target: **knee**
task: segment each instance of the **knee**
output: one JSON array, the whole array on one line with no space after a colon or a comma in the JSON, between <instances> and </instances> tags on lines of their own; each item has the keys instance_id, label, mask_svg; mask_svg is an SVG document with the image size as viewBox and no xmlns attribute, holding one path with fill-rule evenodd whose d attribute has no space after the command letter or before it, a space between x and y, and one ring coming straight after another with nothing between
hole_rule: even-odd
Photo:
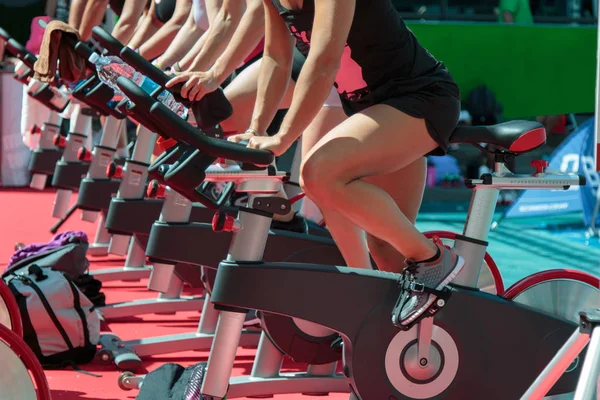
<instances>
[{"instance_id":1,"label":"knee","mask_svg":"<svg viewBox=\"0 0 600 400\"><path fill-rule=\"evenodd\" d=\"M333 196L334 188L333 188L335 179L331 167L331 163L326 161L322 156L317 153L315 153L302 163L300 173L300 185L307 196L317 203L329 202Z\"/></svg>"}]
</instances>

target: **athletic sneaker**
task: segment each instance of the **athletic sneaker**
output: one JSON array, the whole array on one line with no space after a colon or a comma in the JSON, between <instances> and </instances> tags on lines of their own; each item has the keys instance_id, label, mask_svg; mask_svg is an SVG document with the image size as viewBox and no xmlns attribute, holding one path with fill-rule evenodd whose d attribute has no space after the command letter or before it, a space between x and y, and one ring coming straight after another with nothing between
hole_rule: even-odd
<instances>
[{"instance_id":1,"label":"athletic sneaker","mask_svg":"<svg viewBox=\"0 0 600 400\"><path fill-rule=\"evenodd\" d=\"M308 234L308 225L305 219L301 216L296 213L291 220L286 222L273 219L271 225L271 229L279 230L283 230L297 233Z\"/></svg>"},{"instance_id":2,"label":"athletic sneaker","mask_svg":"<svg viewBox=\"0 0 600 400\"><path fill-rule=\"evenodd\" d=\"M419 263L409 260L406 262L408 267L405 271L405 276L411 276L415 282L431 289L438 290L442 289L455 278L464 266L464 260L451 249L444 246L438 238L434 238L434 242L439 250L439 257L433 260L428 260ZM422 315L436 300L437 296L432 293L414 291L401 295L405 298L401 308L399 318L401 324L405 326L410 324Z\"/></svg>"}]
</instances>

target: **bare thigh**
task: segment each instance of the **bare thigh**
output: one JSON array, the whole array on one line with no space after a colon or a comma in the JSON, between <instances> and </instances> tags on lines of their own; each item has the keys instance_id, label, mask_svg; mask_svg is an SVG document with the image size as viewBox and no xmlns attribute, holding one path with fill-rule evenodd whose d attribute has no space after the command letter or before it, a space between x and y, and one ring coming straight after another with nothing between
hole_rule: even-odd
<instances>
[{"instance_id":1,"label":"bare thigh","mask_svg":"<svg viewBox=\"0 0 600 400\"><path fill-rule=\"evenodd\" d=\"M403 214L414 224L421 205L425 183L426 165L426 159L422 157L404 168L392 173L367 177L364 180L379 187L387 192L392 197ZM309 152L324 136L347 118L341 107L323 107L317 116L302 136L302 154L304 159ZM389 271L395 271L406 259L389 244L371 235L367 235L367 241L369 250L379 269Z\"/></svg>"},{"instance_id":2,"label":"bare thigh","mask_svg":"<svg viewBox=\"0 0 600 400\"><path fill-rule=\"evenodd\" d=\"M303 161L302 172L303 185L308 195L321 207L334 208L372 236L369 243L374 256L379 252L378 267L398 271L402 260L401 252L410 257L419 257L431 251L430 246L425 239L413 226L421 202L425 177L425 164L423 156L436 148L437 144L430 136L424 120L412 117L387 105L376 105L349 118L325 135L309 152ZM393 246L395 253L374 237L379 237Z\"/></svg>"},{"instance_id":3,"label":"bare thigh","mask_svg":"<svg viewBox=\"0 0 600 400\"><path fill-rule=\"evenodd\" d=\"M220 124L222 128L225 132L242 132L248 128L251 120L257 95L258 79L262 60L258 60L241 72L224 90L225 95L232 105L233 109L232 116ZM286 109L290 106L295 84L291 79L287 90L278 109Z\"/></svg>"},{"instance_id":4,"label":"bare thigh","mask_svg":"<svg viewBox=\"0 0 600 400\"><path fill-rule=\"evenodd\" d=\"M306 179L307 171L313 180L323 183L333 180L348 183L356 179L391 174L409 166L437 147L436 143L429 134L424 120L415 118L384 104L378 104L354 115L338 125L317 142L305 157L303 171ZM312 171L313 167L318 167L321 169Z\"/></svg>"}]
</instances>

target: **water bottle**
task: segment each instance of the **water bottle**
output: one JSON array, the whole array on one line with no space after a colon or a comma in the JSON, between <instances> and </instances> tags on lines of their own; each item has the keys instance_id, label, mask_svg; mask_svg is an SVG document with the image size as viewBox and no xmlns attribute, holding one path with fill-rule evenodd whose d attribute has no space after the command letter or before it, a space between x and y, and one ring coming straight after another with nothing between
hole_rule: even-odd
<instances>
[{"instance_id":1,"label":"water bottle","mask_svg":"<svg viewBox=\"0 0 600 400\"><path fill-rule=\"evenodd\" d=\"M93 53L88 60L95 64L97 69L99 79L114 90L116 94L123 95L116 83L118 77L122 76L129 79L150 95L160 86L153 81L137 71L118 57L114 56L101 56L97 53ZM164 90L158 95L157 100L164 104L168 108L184 119L187 119L188 113L188 109L180 103L176 101L172 94L167 90Z\"/></svg>"}]
</instances>

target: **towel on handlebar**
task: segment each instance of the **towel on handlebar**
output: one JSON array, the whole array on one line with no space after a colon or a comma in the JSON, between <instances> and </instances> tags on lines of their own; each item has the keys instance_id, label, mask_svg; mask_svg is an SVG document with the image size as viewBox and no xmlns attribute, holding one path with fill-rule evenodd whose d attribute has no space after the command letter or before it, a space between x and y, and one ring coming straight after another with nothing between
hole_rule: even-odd
<instances>
[{"instance_id":1,"label":"towel on handlebar","mask_svg":"<svg viewBox=\"0 0 600 400\"><path fill-rule=\"evenodd\" d=\"M81 39L78 31L62 21L51 21L46 27L40 50L40 54L34 66L34 78L42 82L51 82L55 79L57 67L62 80L70 82L75 82L85 78L86 67L84 58L76 54L73 44L73 40L78 41Z\"/></svg>"}]
</instances>

